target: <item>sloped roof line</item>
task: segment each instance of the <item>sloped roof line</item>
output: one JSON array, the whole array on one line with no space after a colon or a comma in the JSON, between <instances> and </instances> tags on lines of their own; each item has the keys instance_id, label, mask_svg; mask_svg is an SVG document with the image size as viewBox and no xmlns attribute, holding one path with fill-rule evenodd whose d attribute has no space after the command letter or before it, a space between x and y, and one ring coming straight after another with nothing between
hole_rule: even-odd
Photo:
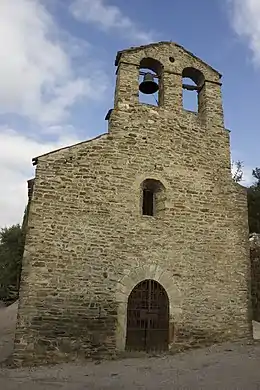
<instances>
[{"instance_id":1,"label":"sloped roof line","mask_svg":"<svg viewBox=\"0 0 260 390\"><path fill-rule=\"evenodd\" d=\"M74 144L59 148L43 154L36 157L32 158L32 162L34 166L35 164L36 166L38 158L40 158L54 153L58 152L62 150L68 149L82 144L91 142L92 141L96 140L104 136L108 135L108 133L103 133L93 138L82 141Z\"/></svg>"},{"instance_id":2,"label":"sloped roof line","mask_svg":"<svg viewBox=\"0 0 260 390\"><path fill-rule=\"evenodd\" d=\"M175 46L180 48L193 57L198 60L218 74L221 79L222 75L218 70L217 70L210 65L194 54L181 45L172 41L162 41L155 43L151 43L146 45L131 47L127 49L120 51L118 51L116 57L115 62L115 66L118 66L120 59L122 54L128 52L140 50L154 46L158 46L166 44L172 44Z\"/></svg>"}]
</instances>

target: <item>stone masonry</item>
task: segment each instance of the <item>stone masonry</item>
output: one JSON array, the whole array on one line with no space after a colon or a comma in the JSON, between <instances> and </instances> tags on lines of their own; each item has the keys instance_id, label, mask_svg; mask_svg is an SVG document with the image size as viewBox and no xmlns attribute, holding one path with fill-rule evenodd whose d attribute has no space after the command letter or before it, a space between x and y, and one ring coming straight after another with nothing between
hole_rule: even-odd
<instances>
[{"instance_id":1,"label":"stone masonry","mask_svg":"<svg viewBox=\"0 0 260 390\"><path fill-rule=\"evenodd\" d=\"M229 131L224 127L220 77L218 72L182 47L171 42L161 42L119 52L116 59L117 75L114 107L107 116L109 132L91 140L45 154L34 159L37 166L29 212L21 282L18 320L13 358L16 363L56 362L79 357L107 357L125 350L127 319L127 302L132 289L142 280L151 279L160 283L166 291L169 299L169 348L251 337L250 274L246 189L232 181L230 161ZM138 68L149 68L157 73L159 82L159 106L140 103L138 99ZM143 187L146 180L160 184L160 197L157 212L152 216L142 214ZM184 111L182 101L182 77L189 77L198 85L198 112Z\"/></svg>"},{"instance_id":2,"label":"stone masonry","mask_svg":"<svg viewBox=\"0 0 260 390\"><path fill-rule=\"evenodd\" d=\"M251 286L252 306L252 316L253 320L260 322L260 234L252 234L250 238L250 247L251 269Z\"/></svg>"}]
</instances>

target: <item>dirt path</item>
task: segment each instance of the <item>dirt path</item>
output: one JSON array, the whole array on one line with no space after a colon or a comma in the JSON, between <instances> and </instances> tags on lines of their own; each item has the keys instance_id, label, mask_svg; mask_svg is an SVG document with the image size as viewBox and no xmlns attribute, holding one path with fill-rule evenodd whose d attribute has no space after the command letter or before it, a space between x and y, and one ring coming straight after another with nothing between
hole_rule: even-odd
<instances>
[{"instance_id":1,"label":"dirt path","mask_svg":"<svg viewBox=\"0 0 260 390\"><path fill-rule=\"evenodd\" d=\"M17 314L18 304L17 302L12 305L5 307L0 306L0 362L7 358L12 352L13 347L13 343Z\"/></svg>"},{"instance_id":2,"label":"dirt path","mask_svg":"<svg viewBox=\"0 0 260 390\"><path fill-rule=\"evenodd\" d=\"M138 390L144 389L155 390L190 390L214 390L260 390L260 345L246 346L226 344L221 346L184 353L173 356L154 358L140 358L126 359L119 361L104 361L97 365L91 362L80 365L67 364L51 367L42 367L35 369L0 369L0 389L9 390L43 390L59 389L64 390Z\"/></svg>"}]
</instances>

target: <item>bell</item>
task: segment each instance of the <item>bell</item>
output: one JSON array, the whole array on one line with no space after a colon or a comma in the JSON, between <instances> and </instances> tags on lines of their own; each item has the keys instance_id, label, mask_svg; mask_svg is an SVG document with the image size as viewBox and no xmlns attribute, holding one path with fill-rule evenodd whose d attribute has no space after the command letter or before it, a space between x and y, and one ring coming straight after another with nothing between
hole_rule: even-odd
<instances>
[{"instance_id":1,"label":"bell","mask_svg":"<svg viewBox=\"0 0 260 390\"><path fill-rule=\"evenodd\" d=\"M142 93L147 94L152 94L158 91L159 87L157 83L154 80L154 78L152 74L150 73L146 73L144 76L142 83L139 85L139 89Z\"/></svg>"}]
</instances>

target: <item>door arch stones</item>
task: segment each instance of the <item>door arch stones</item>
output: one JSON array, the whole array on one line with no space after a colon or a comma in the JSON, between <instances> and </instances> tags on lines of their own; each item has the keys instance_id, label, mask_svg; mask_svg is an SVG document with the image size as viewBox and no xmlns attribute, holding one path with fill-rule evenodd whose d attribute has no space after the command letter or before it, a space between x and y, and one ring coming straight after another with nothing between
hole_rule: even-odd
<instances>
[{"instance_id":1,"label":"door arch stones","mask_svg":"<svg viewBox=\"0 0 260 390\"><path fill-rule=\"evenodd\" d=\"M179 322L182 311L182 299L181 294L176 285L176 282L170 272L155 264L146 265L136 268L132 272L128 270L125 271L125 275L118 281L116 291L116 299L118 307L116 341L117 351L124 351L126 344L127 318L127 310L128 298L135 286L136 286L141 282L147 279L153 280L159 283L167 293L169 301L169 324L170 334L174 323L174 327ZM169 344L172 341L170 336Z\"/></svg>"},{"instance_id":2,"label":"door arch stones","mask_svg":"<svg viewBox=\"0 0 260 390\"><path fill-rule=\"evenodd\" d=\"M126 349L132 351L164 351L168 349L169 343L169 301L167 293L161 284L151 279L146 279L136 285L128 297L127 315Z\"/></svg>"}]
</instances>

